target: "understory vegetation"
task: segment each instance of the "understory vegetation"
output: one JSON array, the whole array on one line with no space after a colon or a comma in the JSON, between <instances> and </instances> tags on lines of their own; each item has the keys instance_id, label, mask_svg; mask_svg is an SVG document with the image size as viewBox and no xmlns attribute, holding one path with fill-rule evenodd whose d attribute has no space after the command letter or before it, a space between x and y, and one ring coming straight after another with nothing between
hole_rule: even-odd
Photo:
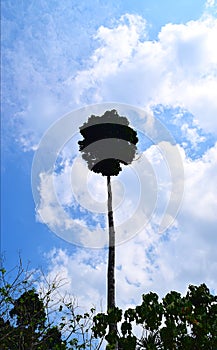
<instances>
[{"instance_id":1,"label":"understory vegetation","mask_svg":"<svg viewBox=\"0 0 217 350\"><path fill-rule=\"evenodd\" d=\"M167 350L180 349L204 349L217 350L217 296L213 295L204 283L198 286L190 285L185 296L175 291L171 291L161 301L156 293L152 292L142 295L142 302L134 308L123 310L116 307L105 313L99 313L93 308L87 312L82 312L74 299L70 298L67 294L63 295L59 292L64 282L57 278L51 282L47 281L45 275L36 276L36 272L25 269L20 261L19 266L8 273L3 267L1 268L0 291L0 346L2 350L29 349L41 350L92 349L120 349L132 350L139 349L163 349ZM109 326L112 322L117 324L117 331L110 330ZM42 281L41 288L38 280Z\"/></svg>"}]
</instances>

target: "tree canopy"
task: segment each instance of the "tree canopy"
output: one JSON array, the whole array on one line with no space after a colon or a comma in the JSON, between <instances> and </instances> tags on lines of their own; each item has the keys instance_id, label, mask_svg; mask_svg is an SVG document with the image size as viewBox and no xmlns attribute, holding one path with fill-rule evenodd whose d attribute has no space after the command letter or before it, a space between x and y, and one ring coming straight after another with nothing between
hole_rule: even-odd
<instances>
[{"instance_id":1,"label":"tree canopy","mask_svg":"<svg viewBox=\"0 0 217 350\"><path fill-rule=\"evenodd\" d=\"M78 142L83 159L87 162L89 169L97 173L100 173L104 176L117 176L121 170L121 164L127 165L133 161L137 150L136 145L138 139L136 131L129 126L129 122L126 117L120 116L116 110L109 111L106 111L101 117L93 115L80 127L80 132L84 139Z\"/></svg>"}]
</instances>

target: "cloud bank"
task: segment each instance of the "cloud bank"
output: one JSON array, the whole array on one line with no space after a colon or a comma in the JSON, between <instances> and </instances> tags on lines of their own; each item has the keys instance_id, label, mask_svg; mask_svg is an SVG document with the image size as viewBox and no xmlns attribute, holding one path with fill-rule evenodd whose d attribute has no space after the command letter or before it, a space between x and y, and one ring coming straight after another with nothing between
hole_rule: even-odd
<instances>
[{"instance_id":1,"label":"cloud bank","mask_svg":"<svg viewBox=\"0 0 217 350\"><path fill-rule=\"evenodd\" d=\"M217 35L217 21L215 17L207 13L199 19L182 24L176 24L168 23L161 28L157 40L149 40L148 35L148 28L146 20L138 15L126 14L108 26L99 24L105 15L106 10L104 6L98 21L85 32L82 28L84 20L79 21L79 37L82 45L76 46L73 40L78 40L76 26L72 35L71 21L79 9L69 7L69 13L64 27L61 20L68 6L59 8L56 17L48 14L49 9L43 8L44 14L37 24L33 21L30 27L26 29L28 22L24 23L23 33L17 31L18 38L14 41L12 29L12 21L9 17L3 18L7 34L14 44L13 52L5 48L3 59L5 66L3 77L3 86L11 80L15 89L13 96L16 100L16 108L11 96L4 95L4 101L9 102L8 108L13 114L13 122L18 126L21 122L19 141L23 144L25 149L31 148L37 144L42 134L50 124L65 113L87 104L110 101L126 103L147 109L159 104L173 106L180 106L191 112L202 128L209 132L217 133L217 123L215 118L217 81L217 49L215 43ZM41 14L39 10L28 7L26 17L30 20L34 9L36 20ZM215 5L211 2L207 2L208 7ZM3 43L8 41L5 36ZM93 39L87 41L87 36ZM82 62L77 57L83 57Z\"/></svg>"},{"instance_id":2,"label":"cloud bank","mask_svg":"<svg viewBox=\"0 0 217 350\"><path fill-rule=\"evenodd\" d=\"M200 128L207 132L216 134L217 128L215 114L216 108L217 74L217 52L214 44L217 33L217 20L211 16L205 16L197 21L192 21L182 25L168 24L161 28L157 41L150 41L147 36L146 21L142 17L128 14L121 18L114 28L101 26L95 35L98 45L87 62L87 67L78 71L75 76L67 78L64 83L71 95L75 106L111 100L144 107L150 111L157 106L162 105L161 114L165 106L169 108L182 107L183 116L177 112L174 118L177 128L179 128L179 118L183 118L181 130L183 136L178 138L185 172L185 192L180 212L171 229L161 236L156 233L156 227L153 221L131 240L117 247L117 265L116 269L118 306L124 307L140 302L140 294L153 290L162 295L172 289L177 289L184 293L189 283L207 283L212 290L217 290L215 272L217 263L214 248L216 240L215 228L216 224L215 214L217 207L215 186L217 169L216 154L216 146L211 146L193 158L189 157L184 148L184 138L191 141L191 146L197 153L198 144L206 141L206 137L199 133ZM82 258L82 250L72 255L63 250L53 252L50 274L62 267L70 281L74 281L73 272L79 267L83 274L77 285L73 284L72 291L77 295L86 292L80 299L90 304L93 299L101 302L105 306L106 251L100 252L85 252L85 259ZM147 153L151 162L156 166L161 158L155 156L154 148L149 146ZM190 125L187 115L191 111L195 122ZM163 173L162 165L155 173ZM168 191L162 183L164 196ZM168 187L168 178L165 182ZM165 118L170 118L169 113Z\"/></svg>"},{"instance_id":3,"label":"cloud bank","mask_svg":"<svg viewBox=\"0 0 217 350\"><path fill-rule=\"evenodd\" d=\"M155 222L150 223L135 237L117 248L117 300L120 307L140 302L140 294L153 290L161 295L172 289L177 289L184 292L188 284L206 282L210 288L217 291L215 276L217 265L215 249L216 243L216 176L217 172L216 145L207 145L203 152L198 152L197 145L206 141L199 131L200 128L216 137L217 129L217 120L216 116L217 104L216 94L217 88L217 21L214 16L206 14L199 19L183 24L168 23L162 27L156 41L149 39L147 21L139 15L126 14L113 23L100 25L107 15L105 6L100 20L85 32L86 24L81 16L82 8L73 8L66 14L69 5L59 8L54 18L49 13L52 9L44 2L43 14L34 7L36 2L32 1L22 18L30 19L29 15L35 13L35 19L30 27L27 20L22 23L24 29L17 34L16 22L20 24L20 13L14 12L15 22L8 15L4 19L4 27L7 28L3 43L9 39L15 43L12 49L5 50L3 59L7 66L4 71L3 84L12 81L15 93L13 100L9 93L4 95L4 104L8 106L4 116L6 120L13 115L12 132L26 150L35 149L44 131L62 114L87 104L110 101L129 104L143 108L151 113L159 106L159 118L164 112L166 107L171 110L181 106L184 115L175 113L173 128L175 134L180 129L186 140L191 140L191 146L198 155L193 159L187 155L182 137L176 140L179 145L185 172L185 192L181 210L175 221L172 229L162 236L156 234ZM106 251L88 251L82 249L72 253L62 250L53 250L48 257L49 261L48 274L52 275L60 271L70 282L68 290L79 297L81 304L90 305L94 300L105 305ZM46 223L56 225L67 224L70 229L74 228L75 220L65 221L64 212L53 206L54 199L60 192L63 205L72 205L72 199L65 190L70 170L65 162L64 170L59 177L56 194L50 189L54 178L47 172L41 173L41 207L36 208ZM155 151L149 146L148 152L150 161L156 165L160 158L155 157ZM73 18L79 14L80 28L72 28ZM162 181L161 187L166 199L168 181ZM123 193L120 185L117 192L117 206ZM190 111L194 119L194 125L190 125L187 115ZM206 4L209 9L215 7L215 1L209 0ZM79 34L79 42L86 43L82 52L82 45L76 45L77 39L75 33ZM170 114L166 113L164 120L170 123L172 118ZM88 12L87 22L93 18L93 12ZM120 222L124 217L124 210L118 214ZM63 28L61 18L63 13L66 20ZM87 226L84 222L84 236L88 233ZM97 190L103 186L100 182L96 182ZM90 193L93 197L93 185L90 185ZM179 118L185 121L180 128ZM21 36L25 35L25 44ZM163 172L166 168L158 167Z\"/></svg>"},{"instance_id":4,"label":"cloud bank","mask_svg":"<svg viewBox=\"0 0 217 350\"><path fill-rule=\"evenodd\" d=\"M185 186L186 190L181 209L172 228L163 235L157 234L154 225L148 224L142 231L127 242L117 247L116 255L117 302L120 307L132 306L140 302L141 295L151 290L157 292L161 296L170 291L176 289L184 294L189 284L199 284L205 282L213 291L217 291L217 286L215 276L217 265L215 250L216 242L216 217L217 201L216 197L217 145L208 151L200 160L190 160L182 153L186 176ZM50 264L48 275L52 276L61 270L63 274L69 280L70 286L66 289L78 297L78 301L84 307L88 308L94 299L99 311L102 306L106 310L106 280L107 250L87 250L80 248L73 254L60 250L52 251L49 256Z\"/></svg>"}]
</instances>

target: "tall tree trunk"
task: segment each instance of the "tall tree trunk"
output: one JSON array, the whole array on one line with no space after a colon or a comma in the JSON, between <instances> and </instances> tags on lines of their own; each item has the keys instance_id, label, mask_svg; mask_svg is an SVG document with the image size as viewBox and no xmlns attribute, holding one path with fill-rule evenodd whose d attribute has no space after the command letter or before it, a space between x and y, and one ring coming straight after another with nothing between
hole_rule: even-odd
<instances>
[{"instance_id":1,"label":"tall tree trunk","mask_svg":"<svg viewBox=\"0 0 217 350\"><path fill-rule=\"evenodd\" d=\"M111 309L111 308L115 307L115 239L114 222L113 218L112 201L112 194L110 176L107 176L107 180L108 200L108 214L109 236L109 248L108 265L108 269L107 276L108 280L107 289L107 310Z\"/></svg>"},{"instance_id":2,"label":"tall tree trunk","mask_svg":"<svg viewBox=\"0 0 217 350\"><path fill-rule=\"evenodd\" d=\"M112 193L110 177L111 176L107 176L107 180L108 200L108 213L109 235L109 250L108 261L107 282L107 310L111 309L115 307L115 237L114 222L113 218L112 201ZM117 324L111 323L113 324L109 324L109 331L112 332L116 332L117 330ZM117 343L115 349L119 349Z\"/></svg>"}]
</instances>

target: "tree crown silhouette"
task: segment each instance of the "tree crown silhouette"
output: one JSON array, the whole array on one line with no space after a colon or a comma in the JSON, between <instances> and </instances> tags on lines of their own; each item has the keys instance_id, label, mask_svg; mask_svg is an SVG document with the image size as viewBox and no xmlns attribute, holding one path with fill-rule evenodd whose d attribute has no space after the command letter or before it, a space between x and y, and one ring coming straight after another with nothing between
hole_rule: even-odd
<instances>
[{"instance_id":1,"label":"tree crown silhouette","mask_svg":"<svg viewBox=\"0 0 217 350\"><path fill-rule=\"evenodd\" d=\"M101 117L93 115L80 127L80 132L84 139L78 142L82 157L87 163L89 169L97 173L100 173L104 176L117 176L122 169L121 164L127 165L133 162L136 152L136 144L138 141L137 132L129 126L129 122L126 117L120 116L116 110L109 111L106 111Z\"/></svg>"}]
</instances>

